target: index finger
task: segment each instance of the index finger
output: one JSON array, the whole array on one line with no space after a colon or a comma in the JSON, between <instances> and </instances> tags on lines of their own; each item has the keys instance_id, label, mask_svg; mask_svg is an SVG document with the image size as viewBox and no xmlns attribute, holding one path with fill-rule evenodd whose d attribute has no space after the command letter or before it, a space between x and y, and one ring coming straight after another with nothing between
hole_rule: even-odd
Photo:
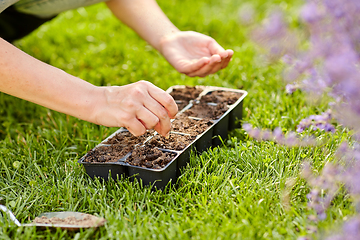
<instances>
[{"instance_id":1,"label":"index finger","mask_svg":"<svg viewBox=\"0 0 360 240\"><path fill-rule=\"evenodd\" d=\"M163 106L168 113L168 116L171 118L175 118L176 115L178 111L178 109L177 105L175 101L170 94L167 93L163 90L159 88L152 84L151 84L148 89L148 91L149 95Z\"/></svg>"}]
</instances>

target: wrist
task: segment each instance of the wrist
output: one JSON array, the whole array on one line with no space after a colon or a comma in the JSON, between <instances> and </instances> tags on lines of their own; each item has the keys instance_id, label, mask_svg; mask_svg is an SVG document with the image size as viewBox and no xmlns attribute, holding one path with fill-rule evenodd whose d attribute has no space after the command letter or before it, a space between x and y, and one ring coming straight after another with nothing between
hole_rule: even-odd
<instances>
[{"instance_id":1,"label":"wrist","mask_svg":"<svg viewBox=\"0 0 360 240\"><path fill-rule=\"evenodd\" d=\"M164 52L163 49L166 44L169 40L173 38L180 32L182 32L179 29L176 28L172 29L171 29L167 32L163 34L158 38L156 46L153 46L163 55Z\"/></svg>"},{"instance_id":2,"label":"wrist","mask_svg":"<svg viewBox=\"0 0 360 240\"><path fill-rule=\"evenodd\" d=\"M85 120L99 125L103 125L101 122L101 115L106 111L104 108L106 105L107 100L106 95L106 89L105 87L93 86L93 88L88 92L89 96L88 101L86 101L86 105L84 109L86 109L86 114L87 118L82 120Z\"/></svg>"}]
</instances>

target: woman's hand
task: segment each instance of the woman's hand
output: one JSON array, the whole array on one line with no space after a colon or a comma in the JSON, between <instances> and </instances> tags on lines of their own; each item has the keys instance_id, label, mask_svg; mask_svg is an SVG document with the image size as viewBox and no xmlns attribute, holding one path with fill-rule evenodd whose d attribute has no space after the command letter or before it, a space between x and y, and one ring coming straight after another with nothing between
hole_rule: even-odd
<instances>
[{"instance_id":1,"label":"woman's hand","mask_svg":"<svg viewBox=\"0 0 360 240\"><path fill-rule=\"evenodd\" d=\"M94 97L100 100L95 102L95 104L91 121L97 124L104 125L110 127L126 127L133 135L138 136L144 134L147 129L154 129L161 135L166 136L170 130L171 127L170 118L174 118L178 110L177 106L173 98L166 92L147 81L140 81L135 83L123 86L102 87L98 87L97 92Z\"/></svg>"},{"instance_id":2,"label":"woman's hand","mask_svg":"<svg viewBox=\"0 0 360 240\"><path fill-rule=\"evenodd\" d=\"M231 59L234 50L224 50L213 38L196 32L188 31L183 32L179 31L167 35L160 40L160 51L170 64L178 71L192 77L198 76L203 77L216 72L226 67Z\"/></svg>"}]
</instances>

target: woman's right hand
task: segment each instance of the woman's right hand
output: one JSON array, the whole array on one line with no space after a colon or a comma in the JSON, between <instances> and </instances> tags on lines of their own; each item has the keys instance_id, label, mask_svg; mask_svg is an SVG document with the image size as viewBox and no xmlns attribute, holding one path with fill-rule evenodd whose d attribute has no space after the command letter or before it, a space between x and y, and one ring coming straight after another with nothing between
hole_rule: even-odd
<instances>
[{"instance_id":1,"label":"woman's right hand","mask_svg":"<svg viewBox=\"0 0 360 240\"><path fill-rule=\"evenodd\" d=\"M122 86L96 87L95 93L93 101L94 105L92 113L89 121L101 125L112 127L126 127L133 135L138 136L144 134L147 129L154 129L160 134L165 136L169 133L171 126L170 118L174 118L178 111L177 105L172 97L166 92L149 82L143 80L138 82Z\"/></svg>"}]
</instances>

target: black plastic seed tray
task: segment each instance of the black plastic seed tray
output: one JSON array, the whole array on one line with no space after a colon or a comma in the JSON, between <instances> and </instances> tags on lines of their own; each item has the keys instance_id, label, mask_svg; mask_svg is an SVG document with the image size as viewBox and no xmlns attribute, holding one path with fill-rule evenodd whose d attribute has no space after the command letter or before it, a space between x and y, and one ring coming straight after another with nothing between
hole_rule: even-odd
<instances>
[{"instance_id":1,"label":"black plastic seed tray","mask_svg":"<svg viewBox=\"0 0 360 240\"><path fill-rule=\"evenodd\" d=\"M204 86L186 87L188 86L177 85L170 88L166 91L173 96L179 107L179 112L172 123L172 128L169 138L165 138L159 135L153 130L148 131L145 135L138 137L133 136L124 128L119 129L104 140L77 161L84 166L87 173L91 178L98 177L105 179L111 177L116 179L122 176L140 179L144 185L151 185L158 189L163 189L170 181L174 182L181 174L180 169L188 164L190 157L191 151L198 153L205 151L209 148L221 144L220 136L222 140L226 139L229 130L240 127L239 121L242 117L243 99L247 96L247 91L220 87Z\"/></svg>"}]
</instances>

